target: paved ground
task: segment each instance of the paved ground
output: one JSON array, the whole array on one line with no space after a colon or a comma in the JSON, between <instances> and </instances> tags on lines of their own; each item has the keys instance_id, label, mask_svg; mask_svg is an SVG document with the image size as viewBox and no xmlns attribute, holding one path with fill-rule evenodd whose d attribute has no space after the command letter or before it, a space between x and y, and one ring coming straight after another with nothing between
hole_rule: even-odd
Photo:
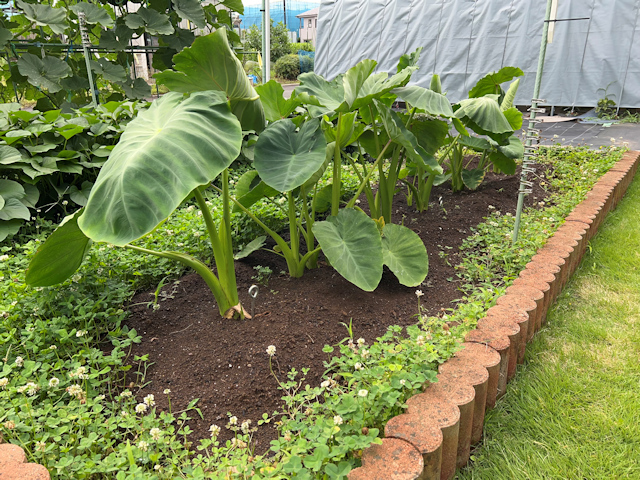
<instances>
[{"instance_id":1,"label":"paved ground","mask_svg":"<svg viewBox=\"0 0 640 480\"><path fill-rule=\"evenodd\" d=\"M640 150L640 124L616 124L606 127L602 125L582 124L572 119L571 121L552 123L542 123L538 125L542 133L543 140L541 143L547 145L558 143L565 145L585 145L596 148L601 146L620 145L627 141L630 150ZM615 138L615 143L611 141Z\"/></svg>"}]
</instances>

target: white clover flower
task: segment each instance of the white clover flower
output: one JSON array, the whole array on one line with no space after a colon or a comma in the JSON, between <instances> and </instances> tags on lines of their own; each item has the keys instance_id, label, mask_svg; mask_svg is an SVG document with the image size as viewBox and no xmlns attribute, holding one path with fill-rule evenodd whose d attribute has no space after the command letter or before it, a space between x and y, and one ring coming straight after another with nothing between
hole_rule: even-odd
<instances>
[{"instance_id":1,"label":"white clover flower","mask_svg":"<svg viewBox=\"0 0 640 480\"><path fill-rule=\"evenodd\" d=\"M613 137L610 138L611 143L615 143L616 141L617 140Z\"/></svg>"},{"instance_id":2,"label":"white clover flower","mask_svg":"<svg viewBox=\"0 0 640 480\"><path fill-rule=\"evenodd\" d=\"M146 452L147 451L149 446L148 442L144 441L140 441L138 444L138 448L141 450Z\"/></svg>"},{"instance_id":3,"label":"white clover flower","mask_svg":"<svg viewBox=\"0 0 640 480\"><path fill-rule=\"evenodd\" d=\"M488 208L490 210L494 210L496 207L492 205L488 205L487 209Z\"/></svg>"},{"instance_id":4,"label":"white clover flower","mask_svg":"<svg viewBox=\"0 0 640 480\"><path fill-rule=\"evenodd\" d=\"M27 386L25 384L24 386L18 387L17 390L18 393L23 393L27 390Z\"/></svg>"},{"instance_id":5,"label":"white clover flower","mask_svg":"<svg viewBox=\"0 0 640 480\"><path fill-rule=\"evenodd\" d=\"M82 275L80 274L76 274L71 277L72 278L72 282L77 283L82 279Z\"/></svg>"},{"instance_id":6,"label":"white clover flower","mask_svg":"<svg viewBox=\"0 0 640 480\"><path fill-rule=\"evenodd\" d=\"M169 236L170 236L174 235L174 231L172 230L166 230L166 234Z\"/></svg>"},{"instance_id":7,"label":"white clover flower","mask_svg":"<svg viewBox=\"0 0 640 480\"><path fill-rule=\"evenodd\" d=\"M158 471L161 470L162 466L158 464L157 464L155 465L154 466L154 470Z\"/></svg>"},{"instance_id":8,"label":"white clover flower","mask_svg":"<svg viewBox=\"0 0 640 480\"><path fill-rule=\"evenodd\" d=\"M231 416L229 419L229 424L232 425L237 425L238 419L236 416Z\"/></svg>"},{"instance_id":9,"label":"white clover flower","mask_svg":"<svg viewBox=\"0 0 640 480\"><path fill-rule=\"evenodd\" d=\"M131 397L132 395L132 394L129 390L125 390L119 395L122 397Z\"/></svg>"},{"instance_id":10,"label":"white clover flower","mask_svg":"<svg viewBox=\"0 0 640 480\"><path fill-rule=\"evenodd\" d=\"M0 378L0 387L5 388L7 385L9 381L8 382L8 378L4 377L2 378Z\"/></svg>"},{"instance_id":11,"label":"white clover flower","mask_svg":"<svg viewBox=\"0 0 640 480\"><path fill-rule=\"evenodd\" d=\"M210 207L214 204L210 201L206 201L205 204Z\"/></svg>"},{"instance_id":12,"label":"white clover flower","mask_svg":"<svg viewBox=\"0 0 640 480\"><path fill-rule=\"evenodd\" d=\"M195 210L195 206L194 205L190 205L187 209L186 208L187 212L191 212Z\"/></svg>"},{"instance_id":13,"label":"white clover flower","mask_svg":"<svg viewBox=\"0 0 640 480\"><path fill-rule=\"evenodd\" d=\"M171 390L167 388L168 389L164 389L163 393L166 395L170 394L171 392Z\"/></svg>"},{"instance_id":14,"label":"white clover flower","mask_svg":"<svg viewBox=\"0 0 640 480\"><path fill-rule=\"evenodd\" d=\"M150 395L145 396L143 400L144 404L145 404L150 407L151 407L155 405L155 398L153 394L148 394Z\"/></svg>"},{"instance_id":15,"label":"white clover flower","mask_svg":"<svg viewBox=\"0 0 640 480\"><path fill-rule=\"evenodd\" d=\"M275 355L276 351L276 347L273 345L271 345L267 347L266 352L271 357Z\"/></svg>"},{"instance_id":16,"label":"white clover flower","mask_svg":"<svg viewBox=\"0 0 640 480\"><path fill-rule=\"evenodd\" d=\"M212 424L209 429L210 433L211 433L211 437L217 437L219 434L221 430L222 429L218 426L214 424Z\"/></svg>"},{"instance_id":17,"label":"white clover flower","mask_svg":"<svg viewBox=\"0 0 640 480\"><path fill-rule=\"evenodd\" d=\"M85 394L83 389L82 386L78 385L77 383L66 388L67 393L72 396L78 399L83 399Z\"/></svg>"},{"instance_id":18,"label":"white clover flower","mask_svg":"<svg viewBox=\"0 0 640 480\"><path fill-rule=\"evenodd\" d=\"M422 290L416 290L415 293L415 295L419 298L425 295L424 294L422 291Z\"/></svg>"},{"instance_id":19,"label":"white clover flower","mask_svg":"<svg viewBox=\"0 0 640 480\"><path fill-rule=\"evenodd\" d=\"M286 198L285 197L281 197L278 201L279 204L282 205L286 202Z\"/></svg>"},{"instance_id":20,"label":"white clover flower","mask_svg":"<svg viewBox=\"0 0 640 480\"><path fill-rule=\"evenodd\" d=\"M232 446L242 449L247 447L247 443L239 439L235 438L233 438L231 442L232 444Z\"/></svg>"},{"instance_id":21,"label":"white clover flower","mask_svg":"<svg viewBox=\"0 0 640 480\"><path fill-rule=\"evenodd\" d=\"M161 430L159 428L155 427L154 427L149 432L153 440L158 441L160 438L162 434Z\"/></svg>"},{"instance_id":22,"label":"white clover flower","mask_svg":"<svg viewBox=\"0 0 640 480\"><path fill-rule=\"evenodd\" d=\"M334 425L338 426L343 424L343 418L339 415L337 415L333 417L333 419Z\"/></svg>"},{"instance_id":23,"label":"white clover flower","mask_svg":"<svg viewBox=\"0 0 640 480\"><path fill-rule=\"evenodd\" d=\"M202 212L200 209L197 213L197 216L202 216Z\"/></svg>"},{"instance_id":24,"label":"white clover flower","mask_svg":"<svg viewBox=\"0 0 640 480\"><path fill-rule=\"evenodd\" d=\"M363 367L361 363L357 363L354 365L354 369L358 371L363 369Z\"/></svg>"},{"instance_id":25,"label":"white clover flower","mask_svg":"<svg viewBox=\"0 0 640 480\"><path fill-rule=\"evenodd\" d=\"M357 345L360 347L362 347L365 343L365 339L363 338L359 338L357 341Z\"/></svg>"},{"instance_id":26,"label":"white clover flower","mask_svg":"<svg viewBox=\"0 0 640 480\"><path fill-rule=\"evenodd\" d=\"M425 337L421 335L419 335L416 339L416 344L419 346L424 346L425 344Z\"/></svg>"},{"instance_id":27,"label":"white clover flower","mask_svg":"<svg viewBox=\"0 0 640 480\"><path fill-rule=\"evenodd\" d=\"M148 407L145 403L138 403L135 408L135 412L141 414L145 413L147 411Z\"/></svg>"},{"instance_id":28,"label":"white clover flower","mask_svg":"<svg viewBox=\"0 0 640 480\"><path fill-rule=\"evenodd\" d=\"M122 410L120 414L123 418L125 418L129 416L129 413L127 411L123 410Z\"/></svg>"},{"instance_id":29,"label":"white clover flower","mask_svg":"<svg viewBox=\"0 0 640 480\"><path fill-rule=\"evenodd\" d=\"M24 360L21 356L17 356L19 357L16 357L15 362L16 366L21 367L23 366Z\"/></svg>"},{"instance_id":30,"label":"white clover flower","mask_svg":"<svg viewBox=\"0 0 640 480\"><path fill-rule=\"evenodd\" d=\"M250 429L251 420L249 419L245 420L244 420L241 425L241 430L244 434L248 434Z\"/></svg>"},{"instance_id":31,"label":"white clover flower","mask_svg":"<svg viewBox=\"0 0 640 480\"><path fill-rule=\"evenodd\" d=\"M330 387L331 383L327 380L321 382L320 387L326 389L328 389Z\"/></svg>"},{"instance_id":32,"label":"white clover flower","mask_svg":"<svg viewBox=\"0 0 640 480\"><path fill-rule=\"evenodd\" d=\"M198 231L194 231L193 234L193 236L197 238L203 235Z\"/></svg>"},{"instance_id":33,"label":"white clover flower","mask_svg":"<svg viewBox=\"0 0 640 480\"><path fill-rule=\"evenodd\" d=\"M99 402L105 399L106 398L105 395L101 394L102 395L99 395L95 397L95 401Z\"/></svg>"},{"instance_id":34,"label":"white clover flower","mask_svg":"<svg viewBox=\"0 0 640 480\"><path fill-rule=\"evenodd\" d=\"M362 349L360 352L361 355L363 359L364 359L368 358L370 354L369 350L365 349Z\"/></svg>"},{"instance_id":35,"label":"white clover flower","mask_svg":"<svg viewBox=\"0 0 640 480\"><path fill-rule=\"evenodd\" d=\"M405 386L406 382L406 380L404 379L402 379L398 382L403 386Z\"/></svg>"},{"instance_id":36,"label":"white clover flower","mask_svg":"<svg viewBox=\"0 0 640 480\"><path fill-rule=\"evenodd\" d=\"M358 391L358 396L361 397L366 397L368 394L368 390L364 389L362 389Z\"/></svg>"},{"instance_id":37,"label":"white clover flower","mask_svg":"<svg viewBox=\"0 0 640 480\"><path fill-rule=\"evenodd\" d=\"M87 330L78 330L76 333L76 337L82 337L86 335L88 333Z\"/></svg>"},{"instance_id":38,"label":"white clover flower","mask_svg":"<svg viewBox=\"0 0 640 480\"><path fill-rule=\"evenodd\" d=\"M57 377L53 377L49 380L48 384L50 388L54 388L58 386L60 382L60 381Z\"/></svg>"},{"instance_id":39,"label":"white clover flower","mask_svg":"<svg viewBox=\"0 0 640 480\"><path fill-rule=\"evenodd\" d=\"M46 443L43 441L38 441L35 443L35 447L37 451L44 452L46 448Z\"/></svg>"},{"instance_id":40,"label":"white clover flower","mask_svg":"<svg viewBox=\"0 0 640 480\"><path fill-rule=\"evenodd\" d=\"M5 255L0 255L0 261L7 261L9 259L9 255L3 254Z\"/></svg>"},{"instance_id":41,"label":"white clover flower","mask_svg":"<svg viewBox=\"0 0 640 480\"><path fill-rule=\"evenodd\" d=\"M13 430L15 427L15 422L10 420L7 421L3 423L3 425L7 430Z\"/></svg>"}]
</instances>

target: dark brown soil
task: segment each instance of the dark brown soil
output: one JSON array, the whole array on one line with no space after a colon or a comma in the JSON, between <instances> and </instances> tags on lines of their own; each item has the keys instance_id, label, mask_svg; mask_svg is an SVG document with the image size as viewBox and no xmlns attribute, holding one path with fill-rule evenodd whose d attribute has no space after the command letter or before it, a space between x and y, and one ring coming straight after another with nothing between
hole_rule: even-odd
<instances>
[{"instance_id":1,"label":"dark brown soil","mask_svg":"<svg viewBox=\"0 0 640 480\"><path fill-rule=\"evenodd\" d=\"M251 304L247 291L256 282L254 266L269 267L273 272L266 287L262 285L256 302L254 320L221 320L213 296L200 277L194 274L182 278L172 299L160 302L160 308L154 311L141 305L132 307L128 325L142 335L142 343L134 347L133 355L149 354L150 365L145 379L146 387L137 396L154 393L159 409L167 409L168 405L163 390L170 388L173 412L184 409L192 399L199 398L198 404L204 419L192 412L192 440L208 437L210 424L223 426L221 440L230 437L225 429L228 411L242 420L250 418L255 426L263 414L279 409L282 395L269 371L267 347L274 344L277 349L274 366L281 380L291 368L310 368L308 381L317 386L324 371L323 362L329 358L321 350L326 343L334 345L347 336L346 326L352 318L354 335L372 341L383 334L390 325L409 325L416 322L417 306L415 288L402 287L390 272L385 272L381 284L374 293L363 292L345 280L330 267L323 265L298 279L288 278L284 260L270 252L258 251L236 266L241 302L250 310ZM430 260L430 273L421 288L425 294L421 302L429 315L436 314L461 296L454 269L439 257L439 251L446 251L451 265L458 263L458 248L471 231L489 212L489 204L504 213L516 211L519 177L489 174L478 191L453 195L448 187L435 187L432 196L432 205L427 213L418 213L408 206L403 195L396 195L394 222L403 222L418 233L426 245ZM257 452L265 452L276 433L273 426L262 426L254 436ZM546 193L538 186L527 199L528 205L542 200ZM150 301L149 291L134 297L132 304Z\"/></svg>"}]
</instances>

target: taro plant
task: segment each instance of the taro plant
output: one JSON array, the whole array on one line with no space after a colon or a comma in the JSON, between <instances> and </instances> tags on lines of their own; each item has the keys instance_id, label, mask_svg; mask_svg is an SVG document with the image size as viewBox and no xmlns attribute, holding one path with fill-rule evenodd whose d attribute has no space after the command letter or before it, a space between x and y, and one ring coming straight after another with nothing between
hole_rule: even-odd
<instances>
[{"instance_id":1,"label":"taro plant","mask_svg":"<svg viewBox=\"0 0 640 480\"><path fill-rule=\"evenodd\" d=\"M224 28L210 35L199 38L191 51L186 50L174 59L181 72L171 72L174 87L189 94L171 92L160 99L128 125L121 139L103 168L92 190L85 208L67 219L50 237L37 252L27 272L27 283L34 286L53 285L66 279L79 267L92 242L103 242L183 263L201 275L215 296L221 315L232 317L234 313L245 314L238 300L230 226L230 212L228 168L240 153L243 137L241 121L258 128L264 116L257 95L242 72L242 66L229 46ZM151 232L164 222L189 197L194 197L202 213L211 242L217 277L203 261L182 253L171 251L160 252L136 246L135 241ZM222 179L223 214L219 225L215 224L202 192L220 174ZM217 67L205 72L189 64L190 56L208 49Z\"/></svg>"},{"instance_id":2,"label":"taro plant","mask_svg":"<svg viewBox=\"0 0 640 480\"><path fill-rule=\"evenodd\" d=\"M519 85L519 79L513 82L507 91L502 90L500 85L524 74L521 69L513 67L505 67L499 71L488 75L481 79L469 93L470 98L463 100L454 106L455 116L452 120L457 134L448 136L448 145L441 157L448 167L448 171L446 175L438 179L439 184L450 179L453 192L463 191L465 186L471 190L477 189L482 182L490 164L496 170L510 175L515 173L517 159L522 159L524 152L524 148L520 140L513 133L522 127L522 113L512 105ZM474 168L469 168L471 160L465 166L465 153L468 149L482 154L479 164ZM478 136L472 136L469 131L473 131Z\"/></svg>"}]
</instances>

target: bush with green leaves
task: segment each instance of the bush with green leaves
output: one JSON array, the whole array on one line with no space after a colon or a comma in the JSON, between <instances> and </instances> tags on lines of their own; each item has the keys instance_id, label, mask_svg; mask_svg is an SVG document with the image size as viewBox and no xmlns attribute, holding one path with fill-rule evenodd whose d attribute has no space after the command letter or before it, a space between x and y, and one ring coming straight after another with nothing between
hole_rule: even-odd
<instances>
[{"instance_id":1,"label":"bush with green leaves","mask_svg":"<svg viewBox=\"0 0 640 480\"><path fill-rule=\"evenodd\" d=\"M129 121L148 106L147 102L110 102L93 108L87 107L69 113L53 110L45 112L20 110L18 104L0 104L0 200L0 241L17 232L23 224L36 214L56 219L86 204L91 189L103 164L116 144Z\"/></svg>"},{"instance_id":2,"label":"bush with green leaves","mask_svg":"<svg viewBox=\"0 0 640 480\"><path fill-rule=\"evenodd\" d=\"M271 38L270 59L273 66L280 58L292 52L291 51L289 36L287 27L281 22L275 23L272 19L270 31ZM245 52L255 52L262 53L262 32L260 27L254 24L249 29L245 31L244 48Z\"/></svg>"},{"instance_id":3,"label":"bush with green leaves","mask_svg":"<svg viewBox=\"0 0 640 480\"><path fill-rule=\"evenodd\" d=\"M107 0L92 2L73 0L62 2L42 2L35 0L16 0L14 14L7 15L4 9L0 21L0 47L5 49L5 60L0 67L0 97L4 102L26 100L37 101L37 108L41 111L70 106L83 106L91 101L87 68L83 55L80 16L84 14L88 36L93 51L89 60L89 67L93 73L100 101L147 98L150 94L150 85L133 73L134 51L132 40L149 36L158 39L159 47L153 54L153 69L162 70L172 67L172 57L185 47L191 45L200 29L228 28L233 41L240 42L232 28L231 11L243 13L244 9L241 0L225 0L204 5L198 0L181 0L142 2L130 2Z\"/></svg>"},{"instance_id":4,"label":"bush with green leaves","mask_svg":"<svg viewBox=\"0 0 640 480\"><path fill-rule=\"evenodd\" d=\"M301 51L308 52L315 52L315 49L312 43L308 42L303 42L299 43L291 43L290 46L290 53L293 54L298 54L300 50Z\"/></svg>"},{"instance_id":5,"label":"bush with green leaves","mask_svg":"<svg viewBox=\"0 0 640 480\"><path fill-rule=\"evenodd\" d=\"M282 57L276 62L274 67L275 71L277 77L287 80L296 80L301 73L299 56L296 54L290 54Z\"/></svg>"}]
</instances>

